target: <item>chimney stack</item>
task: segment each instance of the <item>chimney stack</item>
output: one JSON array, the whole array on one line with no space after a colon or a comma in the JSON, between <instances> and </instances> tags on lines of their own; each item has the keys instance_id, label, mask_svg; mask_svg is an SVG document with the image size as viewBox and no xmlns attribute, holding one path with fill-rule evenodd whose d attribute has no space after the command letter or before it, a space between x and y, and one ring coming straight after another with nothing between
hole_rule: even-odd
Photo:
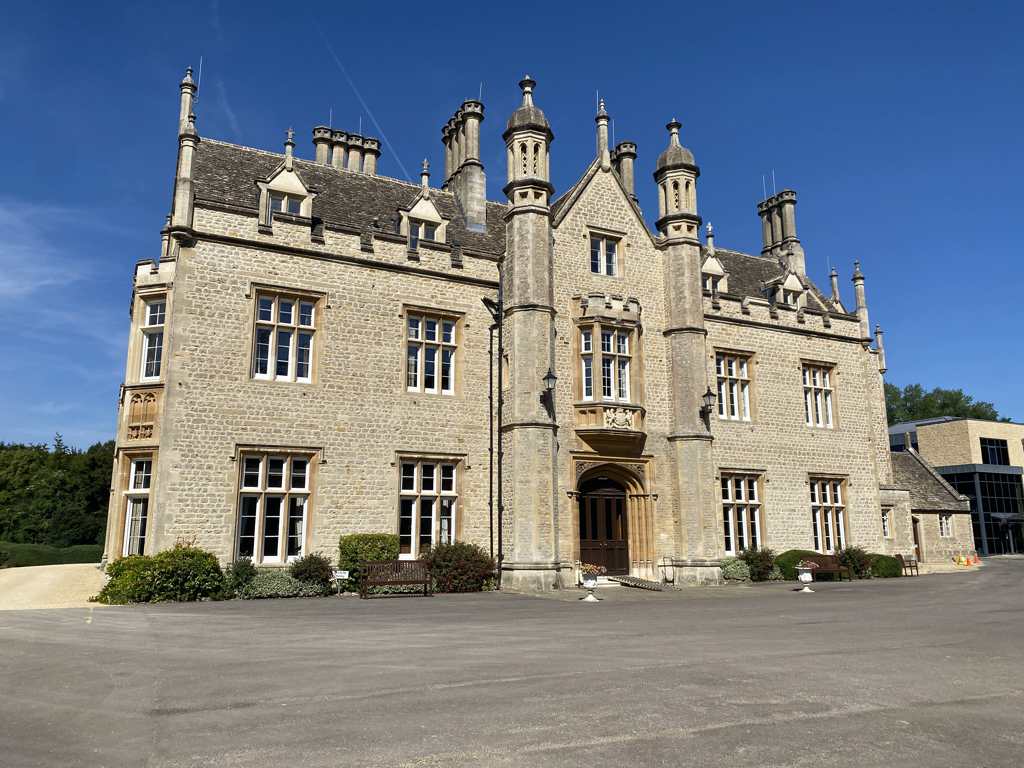
<instances>
[{"instance_id":1,"label":"chimney stack","mask_svg":"<svg viewBox=\"0 0 1024 768\"><path fill-rule=\"evenodd\" d=\"M757 209L762 222L762 255L773 255L790 270L801 275L805 274L805 257L803 249L797 236L795 218L796 192L790 189L786 189L758 203Z\"/></svg>"},{"instance_id":2,"label":"chimney stack","mask_svg":"<svg viewBox=\"0 0 1024 768\"><path fill-rule=\"evenodd\" d=\"M376 169L377 161L380 155L380 143L378 139L371 137L364 137L363 142L363 173L370 175L376 175Z\"/></svg>"},{"instance_id":3,"label":"chimney stack","mask_svg":"<svg viewBox=\"0 0 1024 768\"><path fill-rule=\"evenodd\" d=\"M349 134L347 144L347 169L355 172L360 172L362 168L363 142L363 137L358 135Z\"/></svg>"},{"instance_id":4,"label":"chimney stack","mask_svg":"<svg viewBox=\"0 0 1024 768\"><path fill-rule=\"evenodd\" d=\"M486 179L483 165L480 159L480 125L484 118L484 107L481 101L470 99L465 101L443 127L441 132L445 153L445 176L442 188L451 192L455 195L463 210L468 228L475 231L482 231L486 226Z\"/></svg>"},{"instance_id":5,"label":"chimney stack","mask_svg":"<svg viewBox=\"0 0 1024 768\"><path fill-rule=\"evenodd\" d=\"M315 150L315 163L327 166L330 162L332 130L328 126L319 125L314 128L312 133Z\"/></svg>"},{"instance_id":6,"label":"chimney stack","mask_svg":"<svg viewBox=\"0 0 1024 768\"><path fill-rule=\"evenodd\" d=\"M342 170L345 166L345 151L347 147L347 134L342 131L332 131L332 143L331 164L335 169Z\"/></svg>"},{"instance_id":7,"label":"chimney stack","mask_svg":"<svg viewBox=\"0 0 1024 768\"><path fill-rule=\"evenodd\" d=\"M617 144L611 156L616 171L629 196L635 201L637 200L635 192L634 164L637 156L637 145L632 142L624 141Z\"/></svg>"}]
</instances>

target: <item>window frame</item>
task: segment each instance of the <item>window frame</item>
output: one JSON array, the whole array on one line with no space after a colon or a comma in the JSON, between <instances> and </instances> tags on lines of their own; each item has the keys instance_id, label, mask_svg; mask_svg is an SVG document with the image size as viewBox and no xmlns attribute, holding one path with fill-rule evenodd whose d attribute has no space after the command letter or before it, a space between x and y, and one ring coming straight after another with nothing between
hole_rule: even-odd
<instances>
[{"instance_id":1,"label":"window frame","mask_svg":"<svg viewBox=\"0 0 1024 768\"><path fill-rule=\"evenodd\" d=\"M938 534L940 538L953 538L953 513L949 512L938 512Z\"/></svg>"},{"instance_id":2,"label":"window frame","mask_svg":"<svg viewBox=\"0 0 1024 768\"><path fill-rule=\"evenodd\" d=\"M313 480L316 452L304 450L262 449L245 449L238 453L238 476L236 484L236 519L234 545L235 559L249 558L256 565L284 566L304 556L309 548L312 500L314 489ZM268 557L265 551L267 542L267 499L281 500L277 508L276 554ZM291 542L296 535L292 533L293 505L297 500L301 505L298 552L290 554ZM271 461L283 461L281 485L271 486L269 480ZM304 487L294 487L295 462L304 462ZM246 533L247 499L254 499L252 533ZM250 474L247 468L249 459L257 461L257 485L246 484ZM242 538L252 539L250 552L243 548Z\"/></svg>"},{"instance_id":3,"label":"window frame","mask_svg":"<svg viewBox=\"0 0 1024 768\"><path fill-rule=\"evenodd\" d=\"M765 543L764 528L763 473L747 471L721 471L719 481L719 497L721 513L723 550L727 556L738 556L748 550L763 548ZM742 546L736 546L742 542Z\"/></svg>"},{"instance_id":4,"label":"window frame","mask_svg":"<svg viewBox=\"0 0 1024 768\"><path fill-rule=\"evenodd\" d=\"M121 540L121 556L138 555L145 554L145 548L151 526L152 514L151 496L153 487L153 472L155 464L155 453L144 453L128 456L127 475L122 496L123 525ZM142 504L138 527L142 531L137 535L133 535L135 515L132 508L136 502ZM146 479L144 485L136 486L137 468L139 464L147 464L148 468L142 476ZM133 539L137 541L137 547L132 546Z\"/></svg>"},{"instance_id":5,"label":"window frame","mask_svg":"<svg viewBox=\"0 0 1024 768\"><path fill-rule=\"evenodd\" d=\"M250 374L251 380L303 384L310 384L314 382L317 366L317 347L322 309L321 297L306 293L258 286L254 291L254 312ZM286 373L279 373L282 347L280 341L281 333L288 333ZM263 300L270 300L270 320L263 317ZM283 320L282 306L285 301L291 305L288 321ZM261 355L261 333L267 333L266 356ZM309 323L303 322L305 305L310 307ZM300 376L299 371L302 364L306 366L306 376ZM304 363L300 359L300 353L304 348L306 352ZM309 341L304 346L301 341L305 337Z\"/></svg>"},{"instance_id":6,"label":"window frame","mask_svg":"<svg viewBox=\"0 0 1024 768\"><path fill-rule=\"evenodd\" d=\"M816 429L836 429L835 387L836 366L830 363L810 361L801 361L801 380L805 410L805 426ZM816 381L815 375L821 376Z\"/></svg>"},{"instance_id":7,"label":"window frame","mask_svg":"<svg viewBox=\"0 0 1024 768\"><path fill-rule=\"evenodd\" d=\"M590 274L608 277L622 277L621 261L622 245L624 240L622 236L604 232L590 231L588 235L588 263ZM610 254L608 247L609 243L612 247Z\"/></svg>"},{"instance_id":8,"label":"window frame","mask_svg":"<svg viewBox=\"0 0 1024 768\"><path fill-rule=\"evenodd\" d=\"M141 337L139 377L139 382L155 382L161 379L163 372L163 361L166 338L166 322L168 301L166 292L141 297L141 308L143 316L139 326ZM153 322L152 311L157 306L163 307L158 316L159 322ZM147 370L151 364L155 364L155 372L150 374ZM151 339L159 338L157 345L152 345ZM155 360L150 358L152 352Z\"/></svg>"},{"instance_id":9,"label":"window frame","mask_svg":"<svg viewBox=\"0 0 1024 768\"><path fill-rule=\"evenodd\" d=\"M979 442L981 460L981 464L996 466L1010 466L1009 447L1009 441L1005 439L984 437L980 435ZM997 459L994 461L990 459Z\"/></svg>"},{"instance_id":10,"label":"window frame","mask_svg":"<svg viewBox=\"0 0 1024 768\"><path fill-rule=\"evenodd\" d=\"M589 403L616 404L635 406L639 404L636 395L640 392L639 368L640 364L639 327L631 324L621 324L596 319L576 322L576 344L579 378L577 390L579 401ZM606 334L610 334L610 341L606 347Z\"/></svg>"},{"instance_id":11,"label":"window frame","mask_svg":"<svg viewBox=\"0 0 1024 768\"><path fill-rule=\"evenodd\" d=\"M751 422L753 418L752 372L754 360L754 354L728 350L715 350L715 374L717 393L716 406L719 421ZM730 374L730 363L732 367Z\"/></svg>"},{"instance_id":12,"label":"window frame","mask_svg":"<svg viewBox=\"0 0 1024 768\"><path fill-rule=\"evenodd\" d=\"M886 507L881 508L881 516L882 534L884 539L893 539L892 528L892 508Z\"/></svg>"},{"instance_id":13,"label":"window frame","mask_svg":"<svg viewBox=\"0 0 1024 768\"><path fill-rule=\"evenodd\" d=\"M303 204L309 195L300 195L293 192L285 192L268 188L267 193L267 204L266 217L268 222L272 221L274 214L279 213L294 216L302 216L302 212ZM275 198L283 200L283 208L274 208ZM294 202L297 210L292 210L292 202Z\"/></svg>"},{"instance_id":14,"label":"window frame","mask_svg":"<svg viewBox=\"0 0 1024 768\"><path fill-rule=\"evenodd\" d=\"M405 391L410 394L440 395L447 397L455 396L459 389L457 384L461 365L459 350L462 343L462 315L444 310L413 307L406 307L403 313L402 371ZM427 362L433 352L433 387L427 387ZM430 322L434 323L434 338L427 338L427 329ZM417 336L412 336L412 322L417 321ZM446 341L447 324L451 325L450 341ZM416 351L414 367L412 352L414 346ZM414 376L416 384L409 384ZM443 385L447 376L448 386Z\"/></svg>"},{"instance_id":15,"label":"window frame","mask_svg":"<svg viewBox=\"0 0 1024 768\"><path fill-rule=\"evenodd\" d=\"M454 456L399 455L396 460L398 471L398 486L396 510L396 528L399 538L399 560L416 560L439 543L449 543L457 541L461 519L461 493L462 459ZM423 505L427 499L430 504L430 545L423 550ZM441 542L443 523L448 520L448 538L447 542ZM431 466L430 487L426 487L424 470ZM409 519L408 533L403 532L404 519ZM451 479L445 479L445 469L451 469ZM446 500L448 504L448 515L444 515ZM407 474L408 467L413 469L412 476ZM406 484L408 477L412 480L411 487ZM411 514L405 514L407 502ZM408 538L408 546L403 542L403 538Z\"/></svg>"},{"instance_id":16,"label":"window frame","mask_svg":"<svg viewBox=\"0 0 1024 768\"><path fill-rule=\"evenodd\" d=\"M849 522L847 512L849 503L847 494L848 482L846 477L819 475L813 475L808 478L810 493L810 501L813 550L823 554L833 554L847 546L849 534ZM822 489L826 489L827 493L821 494Z\"/></svg>"}]
</instances>

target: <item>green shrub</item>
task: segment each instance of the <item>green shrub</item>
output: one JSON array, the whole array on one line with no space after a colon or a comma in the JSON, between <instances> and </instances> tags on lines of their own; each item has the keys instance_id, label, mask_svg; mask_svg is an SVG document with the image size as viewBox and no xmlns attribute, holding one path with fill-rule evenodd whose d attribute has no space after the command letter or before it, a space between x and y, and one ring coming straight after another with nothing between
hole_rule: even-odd
<instances>
[{"instance_id":1,"label":"green shrub","mask_svg":"<svg viewBox=\"0 0 1024 768\"><path fill-rule=\"evenodd\" d=\"M438 544L421 558L430 566L434 589L439 592L459 593L483 591L487 581L494 576L495 562L487 552L477 545L464 542L456 542L448 544Z\"/></svg>"},{"instance_id":2,"label":"green shrub","mask_svg":"<svg viewBox=\"0 0 1024 768\"><path fill-rule=\"evenodd\" d=\"M774 581L781 581L785 578L782 573L780 569L777 565L773 564L767 580Z\"/></svg>"},{"instance_id":3,"label":"green shrub","mask_svg":"<svg viewBox=\"0 0 1024 768\"><path fill-rule=\"evenodd\" d=\"M248 584L252 581L258 571L249 558L241 558L228 566L225 570L225 580L227 590L232 594L237 596L240 591Z\"/></svg>"},{"instance_id":4,"label":"green shrub","mask_svg":"<svg viewBox=\"0 0 1024 768\"><path fill-rule=\"evenodd\" d=\"M795 565L806 557L818 555L819 553L813 551L796 549L784 551L775 557L775 564L779 569L784 579L789 580L796 580Z\"/></svg>"},{"instance_id":5,"label":"green shrub","mask_svg":"<svg viewBox=\"0 0 1024 768\"><path fill-rule=\"evenodd\" d=\"M902 568L898 560L894 557L882 554L869 554L871 564L870 567L872 576L879 578L889 578L902 576Z\"/></svg>"},{"instance_id":6,"label":"green shrub","mask_svg":"<svg viewBox=\"0 0 1024 768\"><path fill-rule=\"evenodd\" d=\"M0 548L0 568L8 567L7 564L10 559L10 554L8 550Z\"/></svg>"},{"instance_id":7,"label":"green shrub","mask_svg":"<svg viewBox=\"0 0 1024 768\"><path fill-rule=\"evenodd\" d=\"M341 591L357 591L359 584L359 563L364 561L385 560L397 560L399 555L399 538L397 534L379 533L364 533L340 536L338 568L350 571L350 578L340 584Z\"/></svg>"},{"instance_id":8,"label":"green shrub","mask_svg":"<svg viewBox=\"0 0 1024 768\"><path fill-rule=\"evenodd\" d=\"M117 560L107 565L108 581L96 598L97 602L113 604L172 601L193 601L205 598L220 598L226 593L226 582L217 559L213 554L192 546L179 544L152 557L135 555Z\"/></svg>"},{"instance_id":9,"label":"green shrub","mask_svg":"<svg viewBox=\"0 0 1024 768\"><path fill-rule=\"evenodd\" d=\"M315 597L325 594L324 588L317 584L301 581L293 577L286 571L279 569L258 569L252 580L239 590L239 598L246 599L283 598L304 597Z\"/></svg>"},{"instance_id":10,"label":"green shrub","mask_svg":"<svg viewBox=\"0 0 1024 768\"><path fill-rule=\"evenodd\" d=\"M79 563L99 563L102 557L103 549L102 545L76 545L65 548L60 548L42 544L29 544L0 542L0 548L7 553L6 567L23 567L45 565Z\"/></svg>"},{"instance_id":11,"label":"green shrub","mask_svg":"<svg viewBox=\"0 0 1024 768\"><path fill-rule=\"evenodd\" d=\"M736 557L726 557L721 560L721 570L722 576L726 581L747 582L751 580L750 570L746 562Z\"/></svg>"},{"instance_id":12,"label":"green shrub","mask_svg":"<svg viewBox=\"0 0 1024 768\"><path fill-rule=\"evenodd\" d=\"M751 580L757 582L765 581L769 579L775 558L774 552L769 549L748 549L740 554L739 557L748 566Z\"/></svg>"},{"instance_id":13,"label":"green shrub","mask_svg":"<svg viewBox=\"0 0 1024 768\"><path fill-rule=\"evenodd\" d=\"M861 579L871 577L871 563L870 556L862 547L850 546L838 551L836 556L840 563L850 568L854 577Z\"/></svg>"},{"instance_id":14,"label":"green shrub","mask_svg":"<svg viewBox=\"0 0 1024 768\"><path fill-rule=\"evenodd\" d=\"M211 553L194 546L178 544L172 548L161 552L153 556L154 570L154 579L153 602L172 601L194 601L199 599L223 596L226 584L217 557Z\"/></svg>"},{"instance_id":15,"label":"green shrub","mask_svg":"<svg viewBox=\"0 0 1024 768\"><path fill-rule=\"evenodd\" d=\"M152 557L132 555L107 563L106 570L108 580L100 592L94 599L101 603L116 605L150 602L154 593L154 563Z\"/></svg>"},{"instance_id":16,"label":"green shrub","mask_svg":"<svg viewBox=\"0 0 1024 768\"><path fill-rule=\"evenodd\" d=\"M292 577L304 582L319 585L326 592L330 587L333 571L330 560L322 554L311 553L293 562L288 570Z\"/></svg>"}]
</instances>

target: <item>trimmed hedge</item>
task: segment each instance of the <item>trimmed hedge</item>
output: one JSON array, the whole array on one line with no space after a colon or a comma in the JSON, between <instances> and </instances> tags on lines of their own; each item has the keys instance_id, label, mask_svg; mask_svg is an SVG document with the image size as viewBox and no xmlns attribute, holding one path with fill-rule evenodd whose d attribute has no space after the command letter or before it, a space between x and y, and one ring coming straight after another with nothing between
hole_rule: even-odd
<instances>
[{"instance_id":1,"label":"trimmed hedge","mask_svg":"<svg viewBox=\"0 0 1024 768\"><path fill-rule=\"evenodd\" d=\"M774 563L781 573L784 579L789 580L796 580L796 573L795 568L797 564L806 557L820 554L809 550L792 549L781 553L775 557Z\"/></svg>"},{"instance_id":2,"label":"trimmed hedge","mask_svg":"<svg viewBox=\"0 0 1024 768\"><path fill-rule=\"evenodd\" d=\"M86 544L60 548L42 544L28 544L0 542L0 567L23 567L43 565L80 563L100 563L103 552L103 545Z\"/></svg>"},{"instance_id":3,"label":"trimmed hedge","mask_svg":"<svg viewBox=\"0 0 1024 768\"><path fill-rule=\"evenodd\" d=\"M479 592L484 590L487 585L494 577L496 566L495 562L485 550L475 544L463 542L456 542L448 544L438 544L421 557L430 567L435 591L451 593Z\"/></svg>"},{"instance_id":4,"label":"trimmed hedge","mask_svg":"<svg viewBox=\"0 0 1024 768\"><path fill-rule=\"evenodd\" d=\"M200 548L179 544L154 556L129 556L110 563L107 567L108 581L95 599L100 603L115 604L173 601L194 601L206 598L221 598L227 593L225 578L215 555Z\"/></svg>"},{"instance_id":5,"label":"trimmed hedge","mask_svg":"<svg viewBox=\"0 0 1024 768\"><path fill-rule=\"evenodd\" d=\"M774 564L775 557L774 552L770 549L749 549L739 554L739 559L743 561L748 567L751 580L757 582L765 581L769 580Z\"/></svg>"},{"instance_id":6,"label":"trimmed hedge","mask_svg":"<svg viewBox=\"0 0 1024 768\"><path fill-rule=\"evenodd\" d=\"M735 557L726 557L721 560L721 570L722 576L726 581L747 582L751 581L750 571L747 563L740 559Z\"/></svg>"},{"instance_id":7,"label":"trimmed hedge","mask_svg":"<svg viewBox=\"0 0 1024 768\"><path fill-rule=\"evenodd\" d=\"M295 578L286 571L279 569L257 569L256 573L252 579L240 589L238 596L243 599L288 598L301 597L318 597L326 594L326 589L321 585L299 580Z\"/></svg>"},{"instance_id":8,"label":"trimmed hedge","mask_svg":"<svg viewBox=\"0 0 1024 768\"><path fill-rule=\"evenodd\" d=\"M869 555L870 561L870 570L873 577L878 578L889 578L902 576L902 568L898 560L894 557L878 553Z\"/></svg>"},{"instance_id":9,"label":"trimmed hedge","mask_svg":"<svg viewBox=\"0 0 1024 768\"><path fill-rule=\"evenodd\" d=\"M380 533L364 533L340 536L339 547L338 569L350 571L350 578L340 584L341 591L359 591L359 563L364 561L383 560L396 560L399 556L399 538L398 534Z\"/></svg>"}]
</instances>

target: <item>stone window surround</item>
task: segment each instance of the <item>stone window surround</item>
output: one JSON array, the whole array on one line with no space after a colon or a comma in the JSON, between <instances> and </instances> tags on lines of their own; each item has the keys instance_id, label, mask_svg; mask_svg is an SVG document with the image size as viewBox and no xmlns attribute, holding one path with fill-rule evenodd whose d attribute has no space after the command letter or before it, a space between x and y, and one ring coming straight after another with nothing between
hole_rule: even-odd
<instances>
[{"instance_id":1,"label":"stone window surround","mask_svg":"<svg viewBox=\"0 0 1024 768\"><path fill-rule=\"evenodd\" d=\"M398 362L397 369L401 374L395 378L400 392L410 397L437 396L457 399L463 397L464 342L467 325L467 309L448 306L431 305L420 300L403 301L399 314L398 341ZM437 391L412 391L407 387L408 343L408 326L409 316L428 316L439 319L450 319L455 321L454 338L453 379L451 392L440 392L440 366L436 367Z\"/></svg>"},{"instance_id":2,"label":"stone window surround","mask_svg":"<svg viewBox=\"0 0 1024 768\"><path fill-rule=\"evenodd\" d=\"M718 397L716 401L716 411L719 421L725 422L750 423L756 420L757 406L755 379L755 372L758 362L756 352L734 348L716 346L712 350L710 358L714 368L712 374L715 380ZM719 377L717 364L719 355L734 358L745 358L747 363L747 413L745 417L741 415L737 418L722 415L720 410L723 406L723 400L721 396L721 387L717 386Z\"/></svg>"},{"instance_id":3,"label":"stone window surround","mask_svg":"<svg viewBox=\"0 0 1024 768\"><path fill-rule=\"evenodd\" d=\"M434 493L435 498L454 497L455 501L452 510L452 541L461 541L463 526L463 474L468 469L466 453L453 452L397 451L392 465L394 469L395 532L400 534L402 499L415 496L418 501L423 494L421 487L421 464L435 464L436 483ZM413 552L398 555L400 559L413 559L419 555L419 533L420 519L418 503L414 508L413 523L411 534ZM416 491L402 491L402 464L416 463ZM441 472L440 467L443 463L454 465L454 492L441 492ZM433 515L432 537L436 543L440 520L440 504L435 504Z\"/></svg>"},{"instance_id":4,"label":"stone window surround","mask_svg":"<svg viewBox=\"0 0 1024 768\"><path fill-rule=\"evenodd\" d=\"M593 277L599 277L620 280L626 276L626 255L629 248L629 242L627 233L622 231L600 226L587 224L584 232L587 274ZM611 276L603 272L604 264L602 260L602 272L593 272L591 268L591 241L593 237L603 240L612 240L616 241L615 272ZM602 245L602 257L605 249Z\"/></svg>"},{"instance_id":5,"label":"stone window surround","mask_svg":"<svg viewBox=\"0 0 1024 768\"><path fill-rule=\"evenodd\" d=\"M884 539L889 540L893 539L893 507L883 506L881 509L881 516L882 534Z\"/></svg>"},{"instance_id":6,"label":"stone window surround","mask_svg":"<svg viewBox=\"0 0 1024 768\"><path fill-rule=\"evenodd\" d=\"M812 550L833 555L840 547L835 547L838 542L844 547L849 545L849 505L848 490L850 485L848 475L815 472L807 474L808 504L811 511L811 531L810 542ZM828 504L824 504L820 492L816 504L811 502L814 484L831 483L840 483L840 502L836 503L830 494ZM832 523L838 522L841 527L841 534L837 539L835 528L831 533L831 550L825 546L825 524L829 519L824 515L833 514ZM822 526L819 530L819 547L814 546L816 520Z\"/></svg>"},{"instance_id":7,"label":"stone window surround","mask_svg":"<svg viewBox=\"0 0 1024 768\"><path fill-rule=\"evenodd\" d=\"M953 514L949 512L940 512L937 516L938 531L941 538L951 538L953 535Z\"/></svg>"},{"instance_id":8,"label":"stone window surround","mask_svg":"<svg viewBox=\"0 0 1024 768\"><path fill-rule=\"evenodd\" d=\"M757 548L764 548L766 540L765 499L764 498L765 474L763 470L740 470L723 468L715 475L719 485L719 502L721 511L720 520L723 527L720 540L724 543L726 539L724 526L727 506L732 507L729 535L730 549L722 548L727 556L737 556L743 551L754 548L750 546L751 538L748 531L744 538L745 550L737 550L736 524L738 520L736 513L736 507L754 507L756 511ZM748 500L741 501L727 500L722 497L721 484L727 481L732 482L738 479L746 480L755 479L756 500L752 503ZM745 515L744 520L750 521ZM733 495L732 488L729 495Z\"/></svg>"},{"instance_id":9,"label":"stone window surround","mask_svg":"<svg viewBox=\"0 0 1024 768\"><path fill-rule=\"evenodd\" d=\"M117 482L118 514L113 538L116 543L116 549L112 552L108 549L111 560L125 555L125 541L127 525L128 502L130 497L140 495L131 488L133 463L138 460L149 460L151 464L151 472L148 493L149 502L147 506L147 539L151 538L155 515L153 501L157 483L158 450L154 448L120 450L117 456L118 471Z\"/></svg>"},{"instance_id":10,"label":"stone window surround","mask_svg":"<svg viewBox=\"0 0 1024 768\"><path fill-rule=\"evenodd\" d=\"M805 418L804 425L810 429L827 430L838 430L840 426L839 413L838 380L840 371L837 362L806 358L800 358L799 376L800 380L800 391L802 395L805 407ZM806 417L806 386L803 380L803 372L806 367L821 369L827 369L829 373L830 407L830 423L821 425L809 423Z\"/></svg>"},{"instance_id":11,"label":"stone window surround","mask_svg":"<svg viewBox=\"0 0 1024 768\"><path fill-rule=\"evenodd\" d=\"M134 299L131 313L132 325L128 354L127 371L125 385L137 384L152 385L164 381L166 377L169 331L172 307L171 283L158 283L137 288ZM145 360L145 340L148 317L147 304L161 299L165 304L160 372L158 377L142 377Z\"/></svg>"},{"instance_id":12,"label":"stone window surround","mask_svg":"<svg viewBox=\"0 0 1024 768\"><path fill-rule=\"evenodd\" d=\"M256 180L255 183L259 190L258 215L258 229L265 234L272 234L272 221L280 216L283 220L290 221L302 220L312 222L312 203L316 194L305 187L294 172L281 168L270 180ZM271 192L302 198L299 215L280 211L270 212L270 196ZM284 182L290 177L294 177L296 185L289 185Z\"/></svg>"},{"instance_id":13,"label":"stone window surround","mask_svg":"<svg viewBox=\"0 0 1024 768\"><path fill-rule=\"evenodd\" d=\"M234 519L232 545L232 552L238 555L241 529L242 497L248 493L259 493L262 498L268 495L275 495L274 491L263 488L259 491L243 488L244 456L260 456L263 460L261 466L261 479L266 476L267 457L307 457L306 490L302 492L306 499L304 514L302 552L307 554L312 539L311 532L314 528L315 497L317 485L319 464L326 463L323 448L311 447L237 444L231 460L236 464L233 489L234 497ZM279 524L279 538L287 539L288 505L288 491L282 490L279 495L286 495ZM270 567L286 567L289 563L287 556L277 561L265 561L254 556L262 545L261 541L258 548L254 545L253 563ZM261 504L255 534L258 541L262 539L262 529L264 509ZM291 486L289 477L286 487Z\"/></svg>"},{"instance_id":14,"label":"stone window surround","mask_svg":"<svg viewBox=\"0 0 1024 768\"><path fill-rule=\"evenodd\" d=\"M249 382L273 385L296 384L307 387L319 384L319 372L323 349L326 314L332 307L327 293L305 288L251 281L247 286L244 296L251 303L249 336L251 352L245 378ZM256 330L258 326L259 298L261 294L272 294L295 300L313 301L314 305L313 343L310 358L311 374L309 381L270 377L255 376L256 352ZM271 349L271 365L273 364L274 350ZM297 305L293 311L297 313Z\"/></svg>"}]
</instances>

